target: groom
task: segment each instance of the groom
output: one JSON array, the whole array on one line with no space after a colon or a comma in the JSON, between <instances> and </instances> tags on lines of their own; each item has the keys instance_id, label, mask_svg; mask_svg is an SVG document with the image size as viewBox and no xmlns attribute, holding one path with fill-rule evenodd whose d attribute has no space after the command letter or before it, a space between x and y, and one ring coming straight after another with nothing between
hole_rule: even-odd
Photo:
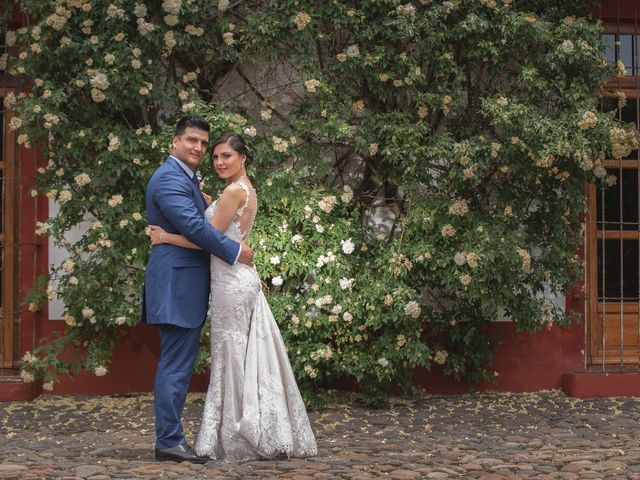
<instances>
[{"instance_id":1,"label":"groom","mask_svg":"<svg viewBox=\"0 0 640 480\"><path fill-rule=\"evenodd\" d=\"M203 118L193 116L182 118L177 124L172 142L172 154L153 174L146 188L146 205L149 224L160 226L170 233L179 233L203 249L198 251L167 244L153 246L145 274L142 322L159 326L160 352L154 387L156 427L155 459L159 461L188 461L194 463L205 463L209 458L197 456L184 437L181 420L184 405L198 348L201 329L207 313L210 283L210 253L230 264L237 262L252 264L253 250L244 243L240 244L228 238L208 224L203 217L206 206L195 175L195 171L207 152L209 137L209 125Z\"/></svg>"}]
</instances>

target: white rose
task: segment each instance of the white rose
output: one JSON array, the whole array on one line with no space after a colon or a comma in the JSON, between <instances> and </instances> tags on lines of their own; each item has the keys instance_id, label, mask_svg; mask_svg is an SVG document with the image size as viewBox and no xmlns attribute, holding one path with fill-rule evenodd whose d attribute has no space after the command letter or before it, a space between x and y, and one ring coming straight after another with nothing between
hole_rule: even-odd
<instances>
[{"instance_id":1,"label":"white rose","mask_svg":"<svg viewBox=\"0 0 640 480\"><path fill-rule=\"evenodd\" d=\"M178 17L175 15L169 14L171 15L167 15L164 17L164 21L167 25L171 26L175 26L178 22Z\"/></svg>"},{"instance_id":2,"label":"white rose","mask_svg":"<svg viewBox=\"0 0 640 480\"><path fill-rule=\"evenodd\" d=\"M348 185L344 185L343 190L341 197L340 197L342 201L346 203L350 202L353 198L353 192L352 188Z\"/></svg>"},{"instance_id":3,"label":"white rose","mask_svg":"<svg viewBox=\"0 0 640 480\"><path fill-rule=\"evenodd\" d=\"M342 249L342 251L346 254L350 254L354 251L355 247L355 244L351 241L351 237L345 241L341 241Z\"/></svg>"},{"instance_id":4,"label":"white rose","mask_svg":"<svg viewBox=\"0 0 640 480\"><path fill-rule=\"evenodd\" d=\"M20 371L20 376L24 384L25 383L32 383L35 379L34 375L30 372L23 370Z\"/></svg>"},{"instance_id":5,"label":"white rose","mask_svg":"<svg viewBox=\"0 0 640 480\"><path fill-rule=\"evenodd\" d=\"M102 72L97 72L91 77L90 82L91 86L97 89L104 90L109 87L110 83L106 74Z\"/></svg>"},{"instance_id":6,"label":"white rose","mask_svg":"<svg viewBox=\"0 0 640 480\"><path fill-rule=\"evenodd\" d=\"M354 278L341 278L339 281L340 288L343 290L351 289L352 286L354 281Z\"/></svg>"},{"instance_id":7,"label":"white rose","mask_svg":"<svg viewBox=\"0 0 640 480\"><path fill-rule=\"evenodd\" d=\"M108 205L111 207L115 207L123 202L123 198L122 195L116 194L114 194L108 201Z\"/></svg>"},{"instance_id":8,"label":"white rose","mask_svg":"<svg viewBox=\"0 0 640 480\"><path fill-rule=\"evenodd\" d=\"M134 10L134 15L139 18L145 17L147 14L147 10L146 5L142 4L136 4Z\"/></svg>"},{"instance_id":9,"label":"white rose","mask_svg":"<svg viewBox=\"0 0 640 480\"><path fill-rule=\"evenodd\" d=\"M437 352L433 359L436 364L442 365L445 363L448 356L447 352L442 350Z\"/></svg>"},{"instance_id":10,"label":"white rose","mask_svg":"<svg viewBox=\"0 0 640 480\"><path fill-rule=\"evenodd\" d=\"M465 264L466 262L466 254L463 252L457 252L454 257L454 260L457 265L461 266Z\"/></svg>"},{"instance_id":11,"label":"white rose","mask_svg":"<svg viewBox=\"0 0 640 480\"><path fill-rule=\"evenodd\" d=\"M562 49L564 53L568 54L574 51L574 45L572 41L570 40L565 40L561 45L561 49Z\"/></svg>"},{"instance_id":12,"label":"white rose","mask_svg":"<svg viewBox=\"0 0 640 480\"><path fill-rule=\"evenodd\" d=\"M231 45L235 43L234 36L233 38L233 33L229 32L225 32L222 36L224 43L228 45Z\"/></svg>"},{"instance_id":13,"label":"white rose","mask_svg":"<svg viewBox=\"0 0 640 480\"><path fill-rule=\"evenodd\" d=\"M413 318L418 318L421 312L421 308L419 304L415 301L410 301L405 305L404 310L405 314Z\"/></svg>"},{"instance_id":14,"label":"white rose","mask_svg":"<svg viewBox=\"0 0 640 480\"><path fill-rule=\"evenodd\" d=\"M72 199L72 192L69 190L62 190L59 195L58 200L60 204L63 204Z\"/></svg>"}]
</instances>

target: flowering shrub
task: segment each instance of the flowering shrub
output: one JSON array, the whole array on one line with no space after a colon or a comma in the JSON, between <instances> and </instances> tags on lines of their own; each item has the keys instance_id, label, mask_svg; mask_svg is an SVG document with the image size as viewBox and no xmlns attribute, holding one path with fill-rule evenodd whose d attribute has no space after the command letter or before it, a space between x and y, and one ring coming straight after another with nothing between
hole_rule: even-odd
<instances>
[{"instance_id":1,"label":"flowering shrub","mask_svg":"<svg viewBox=\"0 0 640 480\"><path fill-rule=\"evenodd\" d=\"M576 252L581 242L584 182L613 183L602 164L606 157L621 158L638 146L635 133L596 108L601 85L608 73L624 74L624 65L609 69L601 54L599 27L585 15L589 1L536 1L517 8L510 0L317 2L306 0L228 2L167 0L150 4L98 0L24 1L20 8L41 21L5 35L12 51L3 60L9 73L32 80L30 92L7 96L4 103L19 114L9 127L20 130L18 142L41 148L50 165L41 171L35 193L58 201L59 214L36 227L69 250L69 259L52 273L48 294L65 300L67 328L62 336L39 347L24 360L25 377L44 376L50 387L57 373L82 368L103 376L120 334L139 320L141 283L149 250L143 206L144 184L168 150L172 126L183 112L199 113L211 120L215 133L229 129L245 134L258 160L251 171L257 185L261 211L251 241L256 250L256 260L306 400L321 400L321 390L339 379L356 379L372 403L383 399L386 386L397 384L411 389L411 372L416 366L443 365L445 373L474 382L492 380L490 367L495 342L483 334L483 326L503 314L530 331L571 320L548 296L565 290L582 272ZM80 223L88 227L79 241L70 244L64 234ZM70 344L77 347L78 359L62 361L59 353ZM199 357L199 368L207 366L206 348Z\"/></svg>"}]
</instances>

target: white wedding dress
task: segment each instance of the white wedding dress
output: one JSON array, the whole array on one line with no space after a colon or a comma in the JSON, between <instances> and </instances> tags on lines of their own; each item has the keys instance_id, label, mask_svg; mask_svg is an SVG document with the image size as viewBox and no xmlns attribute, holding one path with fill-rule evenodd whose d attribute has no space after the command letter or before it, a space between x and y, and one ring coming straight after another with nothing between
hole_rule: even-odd
<instances>
[{"instance_id":1,"label":"white wedding dress","mask_svg":"<svg viewBox=\"0 0 640 480\"><path fill-rule=\"evenodd\" d=\"M255 269L240 263L230 266L215 256L211 256L211 377L205 401L202 423L194 449L198 455L206 455L216 460L240 461L263 458L267 459L282 455L289 457L306 457L317 455L317 447L302 398L297 386L280 332L261 288L261 282ZM255 191L238 179L246 195L245 203L237 212L235 219L225 233L229 238L240 241L246 237L252 226L257 208ZM208 222L214 216L216 205L214 201L204 213Z\"/></svg>"}]
</instances>

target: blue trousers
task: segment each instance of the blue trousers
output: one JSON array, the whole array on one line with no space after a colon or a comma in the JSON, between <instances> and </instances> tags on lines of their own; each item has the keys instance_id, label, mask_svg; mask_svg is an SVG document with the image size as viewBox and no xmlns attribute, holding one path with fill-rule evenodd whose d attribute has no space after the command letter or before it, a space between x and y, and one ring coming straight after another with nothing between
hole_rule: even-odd
<instances>
[{"instance_id":1,"label":"blue trousers","mask_svg":"<svg viewBox=\"0 0 640 480\"><path fill-rule=\"evenodd\" d=\"M156 448L167 448L186 443L182 427L181 420L186 397L198 349L201 326L192 329L184 328L169 324L158 324L160 341L160 357L156 372L154 392L155 402L156 434Z\"/></svg>"}]
</instances>

